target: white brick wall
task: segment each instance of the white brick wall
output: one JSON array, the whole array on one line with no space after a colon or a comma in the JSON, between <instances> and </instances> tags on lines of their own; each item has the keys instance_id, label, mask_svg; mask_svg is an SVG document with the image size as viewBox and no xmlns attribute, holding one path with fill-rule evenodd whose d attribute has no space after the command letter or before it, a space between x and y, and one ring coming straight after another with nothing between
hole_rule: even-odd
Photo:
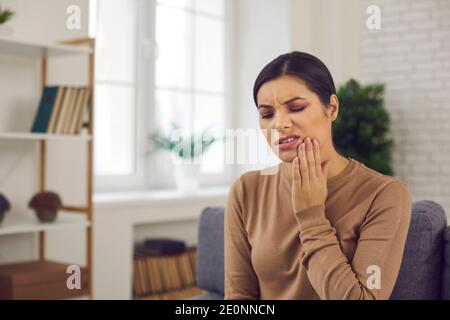
<instances>
[{"instance_id":1,"label":"white brick wall","mask_svg":"<svg viewBox=\"0 0 450 320\"><path fill-rule=\"evenodd\" d=\"M410 186L414 201L426 199L440 203L444 207L450 222L450 47L450 0L362 0L361 43L361 79L363 83L380 82L386 84L386 107L391 117L391 131L396 145L393 156L393 163L395 174ZM366 26L366 8L370 5L378 5L381 10L381 30L368 30Z\"/></svg>"}]
</instances>

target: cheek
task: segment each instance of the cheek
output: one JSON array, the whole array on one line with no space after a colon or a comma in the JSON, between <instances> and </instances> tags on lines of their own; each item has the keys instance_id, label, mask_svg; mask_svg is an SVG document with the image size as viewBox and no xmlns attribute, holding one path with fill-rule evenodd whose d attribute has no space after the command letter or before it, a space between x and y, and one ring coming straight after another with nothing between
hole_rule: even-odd
<instances>
[{"instance_id":1,"label":"cheek","mask_svg":"<svg viewBox=\"0 0 450 320\"><path fill-rule=\"evenodd\" d=\"M268 125L268 121L265 121L259 120L259 123L260 129L262 133L268 142L269 140L270 142L270 126Z\"/></svg>"}]
</instances>

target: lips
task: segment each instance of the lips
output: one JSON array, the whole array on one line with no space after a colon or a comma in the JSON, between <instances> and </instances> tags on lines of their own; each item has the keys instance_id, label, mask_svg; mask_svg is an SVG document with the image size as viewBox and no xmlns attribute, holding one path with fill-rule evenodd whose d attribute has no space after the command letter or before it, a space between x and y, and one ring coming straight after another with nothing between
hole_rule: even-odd
<instances>
[{"instance_id":1,"label":"lips","mask_svg":"<svg viewBox=\"0 0 450 320\"><path fill-rule=\"evenodd\" d=\"M279 151L285 151L293 149L301 143L301 137L295 134L291 134L283 136L277 141L275 143L276 149L277 147Z\"/></svg>"},{"instance_id":2,"label":"lips","mask_svg":"<svg viewBox=\"0 0 450 320\"><path fill-rule=\"evenodd\" d=\"M277 142L278 145L281 145L290 143L300 138L300 136L293 134L290 135L282 136Z\"/></svg>"}]
</instances>

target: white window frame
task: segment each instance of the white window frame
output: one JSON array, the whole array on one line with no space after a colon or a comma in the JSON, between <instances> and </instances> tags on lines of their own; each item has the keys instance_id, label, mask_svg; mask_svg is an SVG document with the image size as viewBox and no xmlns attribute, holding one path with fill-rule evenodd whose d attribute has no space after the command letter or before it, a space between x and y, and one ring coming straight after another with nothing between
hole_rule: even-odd
<instances>
[{"instance_id":1,"label":"white window frame","mask_svg":"<svg viewBox=\"0 0 450 320\"><path fill-rule=\"evenodd\" d=\"M136 81L137 85L136 106L136 149L135 166L136 170L134 174L123 176L95 176L95 192L101 192L152 189L162 189L171 187L163 177L154 178L151 173L155 172L158 156L146 156L148 142L147 137L158 127L155 121L155 82L154 82L156 50L155 36L156 0L138 0L137 27L138 32L137 39L137 46ZM236 111L235 106L236 97L235 93L237 88L233 86L231 67L235 62L234 37L235 32L233 20L234 0L225 0L225 13L224 17L225 25L225 94L224 105L225 111L224 128L230 128L236 122L235 115ZM218 185L225 185L229 183L233 173L230 165L224 164L224 171L219 174L202 174L200 181L201 188Z\"/></svg>"},{"instance_id":2,"label":"white window frame","mask_svg":"<svg viewBox=\"0 0 450 320\"><path fill-rule=\"evenodd\" d=\"M146 2L142 0L138 0L137 3L138 11L136 15L136 29L138 32L136 42L136 51L138 55L136 62L136 77L135 81L136 85L135 92L136 103L135 110L136 127L135 134L135 170L133 174L125 175L95 175L95 192L118 191L125 190L142 189L145 185L145 165L143 157L141 157L143 144L141 142L142 130L145 125L141 120L143 119L142 112L144 112L142 95L143 91L139 89L141 73L142 68L140 66L142 62L141 59L140 54L142 50L142 45L140 39L141 34L140 33L142 21L140 14L142 12L141 5ZM98 2L96 5L92 5L90 8L94 7L99 8ZM94 83L103 82L95 79ZM96 56L96 60L101 58ZM99 141L94 141L94 145ZM96 11L97 16L99 11Z\"/></svg>"}]
</instances>

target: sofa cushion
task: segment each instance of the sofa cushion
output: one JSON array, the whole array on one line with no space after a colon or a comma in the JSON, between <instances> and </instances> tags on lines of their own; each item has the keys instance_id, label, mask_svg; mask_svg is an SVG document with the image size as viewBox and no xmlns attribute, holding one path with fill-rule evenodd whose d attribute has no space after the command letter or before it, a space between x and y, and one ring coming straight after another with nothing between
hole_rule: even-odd
<instances>
[{"instance_id":1,"label":"sofa cushion","mask_svg":"<svg viewBox=\"0 0 450 320\"><path fill-rule=\"evenodd\" d=\"M413 203L411 221L400 271L392 294L390 299L440 299L442 283L444 283L443 296L450 300L450 228L446 229L447 225L445 212L440 205L432 201L421 201ZM200 288L209 291L208 295L195 297L197 299L223 299L224 289L224 259L223 255L224 245L223 239L224 207L208 207L203 210L200 219L198 247L197 280ZM444 259L443 255L444 249L444 233L447 241L446 252L446 268L443 272Z\"/></svg>"},{"instance_id":2,"label":"sofa cushion","mask_svg":"<svg viewBox=\"0 0 450 320\"><path fill-rule=\"evenodd\" d=\"M450 300L450 227L447 227L445 234L445 250L444 255L445 261L443 274L442 291L442 299L449 300Z\"/></svg>"},{"instance_id":3,"label":"sofa cushion","mask_svg":"<svg viewBox=\"0 0 450 320\"><path fill-rule=\"evenodd\" d=\"M395 287L391 296L392 300L403 299L415 299L432 300L441 298L441 293L443 266L444 235L447 225L445 212L440 205L432 201L421 201L413 203L411 222L406 242L402 263Z\"/></svg>"},{"instance_id":4,"label":"sofa cushion","mask_svg":"<svg viewBox=\"0 0 450 320\"><path fill-rule=\"evenodd\" d=\"M220 293L210 292L209 293L202 295L195 296L188 299L185 300L223 300L224 298L223 294Z\"/></svg>"},{"instance_id":5,"label":"sofa cushion","mask_svg":"<svg viewBox=\"0 0 450 320\"><path fill-rule=\"evenodd\" d=\"M209 292L214 292L224 296L224 207L207 207L202 212L200 217L199 228L197 254L197 284L200 288Z\"/></svg>"}]
</instances>

